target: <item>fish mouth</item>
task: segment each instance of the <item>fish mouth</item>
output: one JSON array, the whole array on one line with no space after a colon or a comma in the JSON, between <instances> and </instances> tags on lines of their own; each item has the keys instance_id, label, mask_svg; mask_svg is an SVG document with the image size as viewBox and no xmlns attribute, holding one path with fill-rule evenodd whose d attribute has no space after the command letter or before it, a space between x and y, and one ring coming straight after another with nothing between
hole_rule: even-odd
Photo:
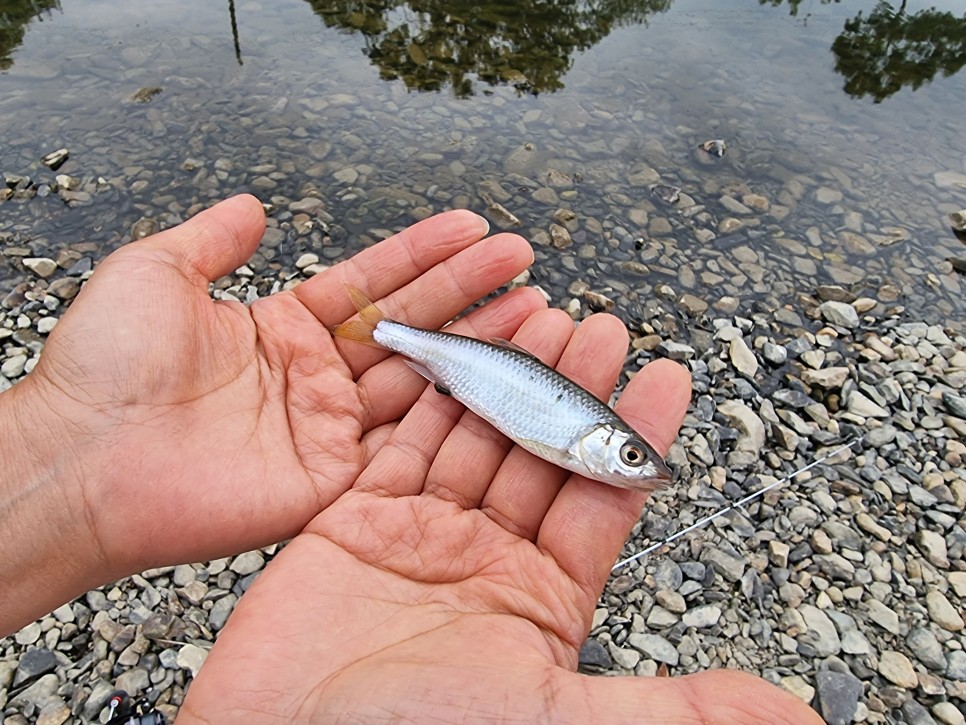
<instances>
[{"instance_id":1,"label":"fish mouth","mask_svg":"<svg viewBox=\"0 0 966 725\"><path fill-rule=\"evenodd\" d=\"M654 454L651 459L655 472L652 478L664 481L670 481L673 475L672 470L667 465L661 456L655 453Z\"/></svg>"}]
</instances>

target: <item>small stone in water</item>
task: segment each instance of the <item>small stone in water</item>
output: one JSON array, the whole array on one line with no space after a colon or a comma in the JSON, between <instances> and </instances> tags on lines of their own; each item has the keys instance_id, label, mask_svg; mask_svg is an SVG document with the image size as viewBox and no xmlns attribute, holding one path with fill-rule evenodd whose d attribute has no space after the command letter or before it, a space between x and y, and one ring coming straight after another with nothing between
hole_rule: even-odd
<instances>
[{"instance_id":1,"label":"small stone in water","mask_svg":"<svg viewBox=\"0 0 966 725\"><path fill-rule=\"evenodd\" d=\"M56 170L69 158L69 152L67 148L62 148L47 154L41 158L41 162L46 166L52 170Z\"/></svg>"},{"instance_id":2,"label":"small stone in water","mask_svg":"<svg viewBox=\"0 0 966 725\"><path fill-rule=\"evenodd\" d=\"M832 324L850 329L853 329L859 325L859 321L858 314L853 306L844 302L830 300L820 304L819 309L825 320Z\"/></svg>"},{"instance_id":3,"label":"small stone in water","mask_svg":"<svg viewBox=\"0 0 966 725\"><path fill-rule=\"evenodd\" d=\"M709 154L717 158L721 158L725 155L727 148L726 142L721 139L711 139L700 144L700 148Z\"/></svg>"},{"instance_id":4,"label":"small stone in water","mask_svg":"<svg viewBox=\"0 0 966 725\"><path fill-rule=\"evenodd\" d=\"M24 266L31 270L39 277L46 278L54 274L57 270L57 266L54 260L44 257L37 258L25 258L23 261Z\"/></svg>"}]
</instances>

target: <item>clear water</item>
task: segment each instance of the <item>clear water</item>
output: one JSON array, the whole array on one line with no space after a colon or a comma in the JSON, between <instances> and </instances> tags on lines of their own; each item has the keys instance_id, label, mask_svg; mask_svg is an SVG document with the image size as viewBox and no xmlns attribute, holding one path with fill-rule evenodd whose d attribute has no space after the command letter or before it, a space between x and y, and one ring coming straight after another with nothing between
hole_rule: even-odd
<instances>
[{"instance_id":1,"label":"clear water","mask_svg":"<svg viewBox=\"0 0 966 725\"><path fill-rule=\"evenodd\" d=\"M966 254L945 216L966 206L966 71L966 16L960 1L892 3L899 20L878 30L889 37L864 63L840 61L833 48L851 22L873 37L861 20L889 7L874 1L657 0L608 3L444 3L228 2L64 0L45 11L37 3L2 1L0 95L0 174L28 175L35 187L54 179L38 159L55 148L68 147L70 160L58 171L79 178L93 194L90 203L69 207L55 194L0 202L0 232L14 233L5 242L50 255L72 243L93 242L97 258L128 239L131 225L144 215L172 225L198 206L238 191L254 190L262 199L319 194L332 218L329 258L345 255L430 211L457 206L486 210L485 194L498 182L512 197L502 203L523 221L516 231L540 239L559 208L573 209L582 225L570 250L540 247L534 275L562 297L569 282L580 279L644 300L662 283L713 301L723 291L745 298L774 299L834 281L873 297L893 285L904 305L923 318L961 327L964 308L958 275L944 259ZM720 200L750 193L763 195L778 214L754 211L752 225L724 235L717 227L731 213ZM653 196L647 178L654 173L707 208L713 218L701 225ZM886 51L907 48L910 27L925 40L899 74L896 89L874 67ZM293 237L265 255L265 263L282 267L317 242ZM24 275L15 255L0 257L4 290ZM711 138L724 138L729 148L723 159L704 158L696 145ZM576 185L541 196L551 170L573 177ZM651 267L645 277L625 277L618 264L640 259ZM160 88L146 103L132 100L144 88ZM728 264L746 270L748 279L734 282ZM697 226L717 233L710 241L694 235ZM930 23L928 9L950 16ZM654 224L656 217L670 220L671 231ZM720 290L708 281L728 277Z\"/></svg>"}]
</instances>

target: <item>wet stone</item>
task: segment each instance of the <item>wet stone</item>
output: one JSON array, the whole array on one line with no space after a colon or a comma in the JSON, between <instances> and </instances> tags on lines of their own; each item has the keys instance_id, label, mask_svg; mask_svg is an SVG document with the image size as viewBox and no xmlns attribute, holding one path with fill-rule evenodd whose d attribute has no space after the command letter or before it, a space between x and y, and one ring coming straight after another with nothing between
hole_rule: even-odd
<instances>
[{"instance_id":1,"label":"wet stone","mask_svg":"<svg viewBox=\"0 0 966 725\"><path fill-rule=\"evenodd\" d=\"M38 258L27 258L23 260L23 265L42 278L47 278L54 274L57 270L57 266L54 260L43 257Z\"/></svg>"},{"instance_id":2,"label":"wet stone","mask_svg":"<svg viewBox=\"0 0 966 725\"><path fill-rule=\"evenodd\" d=\"M841 302L831 300L822 303L819 307L820 312L825 320L832 324L849 329L853 329L859 326L859 321L858 314L852 305Z\"/></svg>"}]
</instances>

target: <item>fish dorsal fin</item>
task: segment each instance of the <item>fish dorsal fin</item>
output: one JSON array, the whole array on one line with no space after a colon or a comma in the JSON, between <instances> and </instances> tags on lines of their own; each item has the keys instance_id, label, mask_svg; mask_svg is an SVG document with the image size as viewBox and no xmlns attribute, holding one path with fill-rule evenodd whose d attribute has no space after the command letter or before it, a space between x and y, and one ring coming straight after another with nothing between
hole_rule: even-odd
<instances>
[{"instance_id":1,"label":"fish dorsal fin","mask_svg":"<svg viewBox=\"0 0 966 725\"><path fill-rule=\"evenodd\" d=\"M496 337L487 339L491 344L510 350L524 354L530 357L536 357L533 353L507 339Z\"/></svg>"}]
</instances>

